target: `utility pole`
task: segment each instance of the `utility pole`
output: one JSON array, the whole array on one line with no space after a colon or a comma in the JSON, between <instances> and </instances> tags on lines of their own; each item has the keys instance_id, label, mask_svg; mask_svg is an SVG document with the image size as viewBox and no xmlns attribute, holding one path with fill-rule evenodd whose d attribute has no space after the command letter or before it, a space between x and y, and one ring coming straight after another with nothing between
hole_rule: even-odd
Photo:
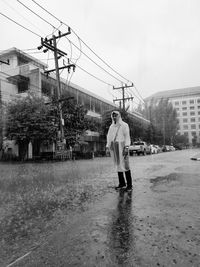
<instances>
[{"instance_id":1,"label":"utility pole","mask_svg":"<svg viewBox=\"0 0 200 267\"><path fill-rule=\"evenodd\" d=\"M122 102L122 107L124 111L125 109L125 101L128 100L133 100L134 97L125 97L125 89L129 88L129 87L133 87L133 84L132 82L132 85L127 86L129 85L125 84L123 87L123 85L120 87L114 87L113 85L113 90L117 90L122 89L122 97L121 99L117 99L113 100L114 102L119 101L120 101L120 109L121 107L121 100Z\"/></svg>"},{"instance_id":2,"label":"utility pole","mask_svg":"<svg viewBox=\"0 0 200 267\"><path fill-rule=\"evenodd\" d=\"M0 83L0 150L3 144L3 137L5 129L4 130L5 126L3 121L3 117L2 102L2 95L1 84L1 80ZM0 60L0 64L3 64L10 65L9 59L7 59L7 61Z\"/></svg>"},{"instance_id":3,"label":"utility pole","mask_svg":"<svg viewBox=\"0 0 200 267\"><path fill-rule=\"evenodd\" d=\"M49 50L53 51L54 53L55 69L48 70L43 73L47 73L45 74L49 75L49 72L50 73L55 71L56 73L57 88L56 95L58 106L59 113L60 119L60 141L63 142L64 140L64 130L63 125L64 127L64 121L62 116L61 99L60 100L61 94L60 75L59 70L67 68L69 73L71 68L73 68L73 71L75 71L75 66L74 64L70 64L66 65L62 67L59 67L58 59L63 56L67 56L67 53L57 48L57 39L59 39L67 35L71 34L71 31L69 27L67 32L63 34L59 31L58 34L58 36L53 35L52 38L46 39L48 38L41 38L41 46L38 47L39 50L44 47L47 48L43 50L43 52L47 52ZM68 62L69 63L69 59Z\"/></svg>"}]
</instances>

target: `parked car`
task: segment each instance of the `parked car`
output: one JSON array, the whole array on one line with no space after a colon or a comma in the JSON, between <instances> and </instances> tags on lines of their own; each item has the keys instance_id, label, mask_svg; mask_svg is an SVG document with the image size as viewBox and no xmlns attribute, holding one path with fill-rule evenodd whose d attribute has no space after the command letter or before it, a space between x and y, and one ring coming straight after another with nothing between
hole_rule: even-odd
<instances>
[{"instance_id":1,"label":"parked car","mask_svg":"<svg viewBox=\"0 0 200 267\"><path fill-rule=\"evenodd\" d=\"M164 145L162 148L163 153L164 152L166 152L170 151L169 145Z\"/></svg>"},{"instance_id":2,"label":"parked car","mask_svg":"<svg viewBox=\"0 0 200 267\"><path fill-rule=\"evenodd\" d=\"M129 148L129 152L131 156L132 155L135 153L138 155L143 154L141 155L146 155L147 149L147 143L143 141L136 141L138 142L134 142L133 145L132 144Z\"/></svg>"},{"instance_id":3,"label":"parked car","mask_svg":"<svg viewBox=\"0 0 200 267\"><path fill-rule=\"evenodd\" d=\"M175 151L176 150L174 146L169 146L169 150L171 151Z\"/></svg>"},{"instance_id":4,"label":"parked car","mask_svg":"<svg viewBox=\"0 0 200 267\"><path fill-rule=\"evenodd\" d=\"M147 146L147 154L157 154L158 152L158 150L156 146L152 144L151 144Z\"/></svg>"},{"instance_id":5,"label":"parked car","mask_svg":"<svg viewBox=\"0 0 200 267\"><path fill-rule=\"evenodd\" d=\"M154 145L157 150L157 154L158 153L162 152L162 148L158 145Z\"/></svg>"}]
</instances>

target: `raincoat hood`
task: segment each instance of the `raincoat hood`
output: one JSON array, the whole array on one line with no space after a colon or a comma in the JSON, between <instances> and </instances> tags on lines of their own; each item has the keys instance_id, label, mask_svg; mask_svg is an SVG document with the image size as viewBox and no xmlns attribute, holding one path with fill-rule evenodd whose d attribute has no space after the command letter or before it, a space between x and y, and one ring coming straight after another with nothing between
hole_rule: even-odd
<instances>
[{"instance_id":1,"label":"raincoat hood","mask_svg":"<svg viewBox=\"0 0 200 267\"><path fill-rule=\"evenodd\" d=\"M121 124L122 120L121 115L119 111L114 111L111 113L112 125L114 125ZM116 120L116 124L113 118L113 114L117 114Z\"/></svg>"}]
</instances>

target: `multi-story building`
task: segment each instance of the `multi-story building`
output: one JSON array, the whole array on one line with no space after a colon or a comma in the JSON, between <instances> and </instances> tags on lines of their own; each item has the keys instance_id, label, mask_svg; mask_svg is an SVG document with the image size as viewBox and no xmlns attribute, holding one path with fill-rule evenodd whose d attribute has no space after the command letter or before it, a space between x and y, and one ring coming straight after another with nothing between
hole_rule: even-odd
<instances>
[{"instance_id":1,"label":"multi-story building","mask_svg":"<svg viewBox=\"0 0 200 267\"><path fill-rule=\"evenodd\" d=\"M145 99L146 102L150 103L151 100L158 101L162 99L168 99L176 110L179 123L179 127L178 132L182 135L183 135L187 136L189 143L192 144L192 140L196 139L196 142L200 143L200 86L196 86L198 87L194 87L179 89L169 90L156 93Z\"/></svg>"},{"instance_id":2,"label":"multi-story building","mask_svg":"<svg viewBox=\"0 0 200 267\"><path fill-rule=\"evenodd\" d=\"M11 48L0 53L0 102L5 102L16 98L17 95L27 95L27 92L33 92L38 95L47 97L54 95L57 89L57 82L54 75L46 75L45 72L47 65L26 53L16 48ZM70 84L66 84L65 80L61 78L61 92L66 91L76 99L77 104L83 104L88 111L86 115L101 121L103 113L108 110L111 110L117 107L115 104L81 87L70 82ZM87 131L82 140L82 146L94 152L104 150L105 146L105 140L102 140L98 132ZM136 112L130 114L142 122L147 123L149 122Z\"/></svg>"}]
</instances>

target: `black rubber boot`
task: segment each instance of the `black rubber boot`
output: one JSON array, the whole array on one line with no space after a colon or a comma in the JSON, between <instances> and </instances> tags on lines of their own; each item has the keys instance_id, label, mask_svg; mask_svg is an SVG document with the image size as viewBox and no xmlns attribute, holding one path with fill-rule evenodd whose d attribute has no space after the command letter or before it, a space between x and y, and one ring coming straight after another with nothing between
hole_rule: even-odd
<instances>
[{"instance_id":1,"label":"black rubber boot","mask_svg":"<svg viewBox=\"0 0 200 267\"><path fill-rule=\"evenodd\" d=\"M126 187L125 181L124 177L123 172L118 172L119 185L116 187L114 188L117 189L121 189Z\"/></svg>"},{"instance_id":2,"label":"black rubber boot","mask_svg":"<svg viewBox=\"0 0 200 267\"><path fill-rule=\"evenodd\" d=\"M132 189L132 182L131 171L129 170L127 171L125 171L125 173L127 184L126 191L131 191Z\"/></svg>"}]
</instances>

